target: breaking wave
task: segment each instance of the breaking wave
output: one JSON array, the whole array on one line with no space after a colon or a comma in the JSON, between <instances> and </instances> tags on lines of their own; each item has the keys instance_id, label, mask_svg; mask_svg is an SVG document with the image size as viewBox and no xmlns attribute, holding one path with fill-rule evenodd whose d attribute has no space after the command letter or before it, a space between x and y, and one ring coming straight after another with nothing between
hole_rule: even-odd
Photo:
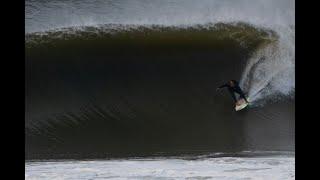
<instances>
[{"instance_id":1,"label":"breaking wave","mask_svg":"<svg viewBox=\"0 0 320 180\"><path fill-rule=\"evenodd\" d=\"M235 1L217 1L205 0L198 4L193 1L164 1L151 3L143 1L78 1L49 1L27 0L26 5L25 63L26 95L25 123L26 135L26 158L58 158L128 156L147 155L161 152L172 154L187 152L237 152L245 150L275 151L279 150L294 151L295 91L295 42L294 1L288 0L254 1L243 0ZM227 92L215 92L216 87L231 79L237 79L251 101L251 107L239 112L234 112L232 100Z\"/></svg>"},{"instance_id":2,"label":"breaking wave","mask_svg":"<svg viewBox=\"0 0 320 180\"><path fill-rule=\"evenodd\" d=\"M242 123L247 121L269 119L267 124L279 121L279 128L289 127L287 123L293 123L291 115L294 110L292 96L286 98L292 91L294 84L287 87L279 86L269 86L278 81L284 81L290 83L288 74L293 67L282 59L286 54L281 51L286 50L281 43L281 36L271 29L259 28L249 24L239 22L186 26L166 26L154 25L150 26L109 24L96 27L72 27L37 33L26 34L26 127L28 156L33 157L37 154L48 154L54 149L55 155L78 153L82 152L87 155L94 152L117 154L125 153L128 148L131 152L142 153L162 151L182 151L186 149L222 151L252 147L260 147L253 141L243 143L249 134L242 132L248 125ZM244 89L255 104L256 100L271 98L273 93L281 92L284 96L278 104L264 107L237 114L233 113L233 103L227 93L217 94L215 88L229 79L235 79L241 76ZM286 132L282 128L281 141L272 146L287 149L292 149L292 133L290 129ZM272 115L274 108L283 110L280 114ZM235 132L237 136L233 137L223 132ZM206 138L210 138L211 142L204 142ZM242 128L236 129L240 122ZM260 59L264 54L264 60ZM269 82L260 85L264 81ZM91 144L90 148L85 146ZM255 138L260 136L255 134Z\"/></svg>"}]
</instances>

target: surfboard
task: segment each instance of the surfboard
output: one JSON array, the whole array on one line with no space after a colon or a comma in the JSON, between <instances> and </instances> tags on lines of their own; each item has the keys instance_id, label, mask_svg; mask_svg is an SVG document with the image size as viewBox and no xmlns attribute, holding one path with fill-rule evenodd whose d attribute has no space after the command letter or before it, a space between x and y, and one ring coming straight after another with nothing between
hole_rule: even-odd
<instances>
[{"instance_id":1,"label":"surfboard","mask_svg":"<svg viewBox=\"0 0 320 180\"><path fill-rule=\"evenodd\" d=\"M235 109L237 111L239 111L243 109L249 105L249 103L248 103L242 98L238 100L236 104ZM249 101L248 98L247 100Z\"/></svg>"}]
</instances>

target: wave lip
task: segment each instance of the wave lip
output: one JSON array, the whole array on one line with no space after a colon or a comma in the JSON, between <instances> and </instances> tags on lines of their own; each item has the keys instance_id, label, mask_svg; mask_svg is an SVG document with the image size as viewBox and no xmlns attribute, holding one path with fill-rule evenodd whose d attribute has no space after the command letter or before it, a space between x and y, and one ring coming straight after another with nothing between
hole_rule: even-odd
<instances>
[{"instance_id":1,"label":"wave lip","mask_svg":"<svg viewBox=\"0 0 320 180\"><path fill-rule=\"evenodd\" d=\"M240 22L225 23L221 22L219 23L196 24L190 25L166 26L154 24L152 25L141 25L129 24L125 25L121 24L107 24L91 26L79 26L64 28L53 29L48 31L27 33L25 37L27 47L34 43L49 43L58 40L94 40L100 38L117 38L117 37L138 39L143 40L154 38L154 40L160 40L160 38L167 40L188 40L192 42L192 40L196 41L200 37L202 41L209 37L209 41L223 39L228 39L236 41L241 44L249 44L260 40L271 41L277 38L277 36L275 32L267 28L259 28L247 23Z\"/></svg>"}]
</instances>

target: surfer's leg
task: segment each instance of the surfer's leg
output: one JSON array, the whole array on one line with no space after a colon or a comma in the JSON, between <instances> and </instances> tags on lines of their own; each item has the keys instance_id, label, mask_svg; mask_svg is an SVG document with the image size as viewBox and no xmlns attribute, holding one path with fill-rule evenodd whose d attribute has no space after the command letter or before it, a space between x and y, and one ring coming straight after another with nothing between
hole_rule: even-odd
<instances>
[{"instance_id":1,"label":"surfer's leg","mask_svg":"<svg viewBox=\"0 0 320 180\"><path fill-rule=\"evenodd\" d=\"M236 103L237 101L236 97L233 91L229 89L228 88L230 95L231 93L231 96Z\"/></svg>"},{"instance_id":2,"label":"surfer's leg","mask_svg":"<svg viewBox=\"0 0 320 180\"><path fill-rule=\"evenodd\" d=\"M240 95L240 98L242 98L248 103L249 103L244 94L242 93L238 94Z\"/></svg>"},{"instance_id":3,"label":"surfer's leg","mask_svg":"<svg viewBox=\"0 0 320 180\"><path fill-rule=\"evenodd\" d=\"M239 89L239 90L234 91L239 94L239 97L244 99L247 103L249 103L246 98L244 92L243 94L242 90Z\"/></svg>"}]
</instances>

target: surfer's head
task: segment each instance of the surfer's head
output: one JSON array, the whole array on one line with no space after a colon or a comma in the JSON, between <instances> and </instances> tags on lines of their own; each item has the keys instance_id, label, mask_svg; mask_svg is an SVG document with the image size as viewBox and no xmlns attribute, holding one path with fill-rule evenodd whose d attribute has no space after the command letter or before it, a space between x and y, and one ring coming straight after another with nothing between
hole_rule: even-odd
<instances>
[{"instance_id":1,"label":"surfer's head","mask_svg":"<svg viewBox=\"0 0 320 180\"><path fill-rule=\"evenodd\" d=\"M230 80L229 83L229 84L232 88L235 84L234 80Z\"/></svg>"}]
</instances>

